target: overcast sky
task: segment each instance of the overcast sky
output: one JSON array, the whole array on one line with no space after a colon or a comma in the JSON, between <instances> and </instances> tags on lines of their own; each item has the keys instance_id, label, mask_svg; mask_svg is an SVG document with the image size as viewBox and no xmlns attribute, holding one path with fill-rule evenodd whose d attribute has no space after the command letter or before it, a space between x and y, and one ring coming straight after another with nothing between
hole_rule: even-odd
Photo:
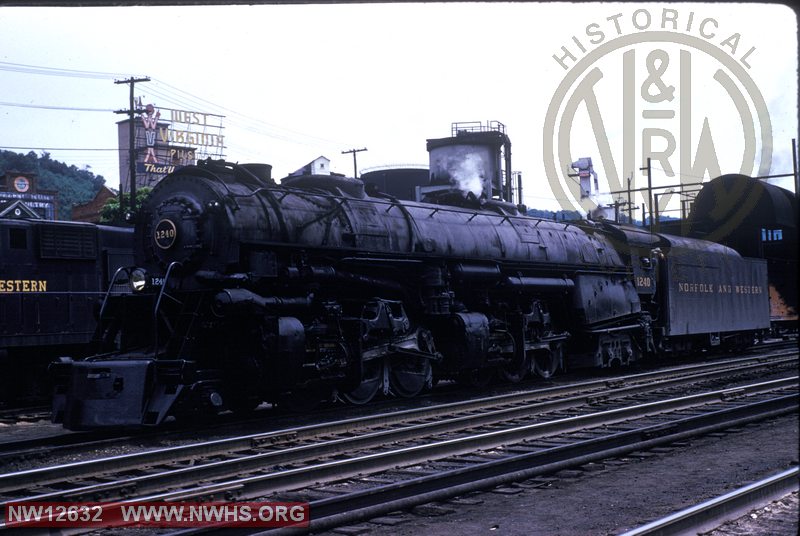
<instances>
[{"instance_id":1,"label":"overcast sky","mask_svg":"<svg viewBox=\"0 0 800 536\"><path fill-rule=\"evenodd\" d=\"M108 186L119 187L116 115L113 111L128 107L128 86L113 83L132 76L152 79L136 85L136 95L157 106L224 115L225 155L230 161L271 163L278 179L323 154L330 159L333 171L353 175L352 156L341 151L366 147L358 156L358 169L395 164L427 164L426 139L450 136L451 122L496 120L505 124L512 142L513 170L523 172L526 205L551 210L576 205L564 162L586 156L594 158L601 192L614 188L608 177L623 178L635 171L634 185L642 186L642 172L629 168L642 166L642 146L649 140L654 151L673 150L667 166L653 162L653 184L699 181L711 146L721 173L759 174L769 157L768 174L791 173L791 139L797 137L797 33L795 12L779 4L489 3L384 4L128 7L0 7L0 148L22 152L48 150L52 157L105 176ZM626 139L633 139L633 160L624 154ZM597 105L577 90L582 80ZM772 182L793 189L791 178ZM633 119L624 123L626 101ZM769 133L774 147L762 150ZM658 117L645 115L659 107Z\"/></svg>"}]
</instances>

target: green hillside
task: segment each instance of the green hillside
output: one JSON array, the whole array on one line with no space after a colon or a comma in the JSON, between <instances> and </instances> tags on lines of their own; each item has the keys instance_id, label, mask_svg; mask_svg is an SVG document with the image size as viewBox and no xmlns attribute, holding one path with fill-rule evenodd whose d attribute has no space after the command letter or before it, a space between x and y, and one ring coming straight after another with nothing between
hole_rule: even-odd
<instances>
[{"instance_id":1,"label":"green hillside","mask_svg":"<svg viewBox=\"0 0 800 536\"><path fill-rule=\"evenodd\" d=\"M86 169L78 169L75 165L70 165L51 159L49 153L45 153L40 157L33 151L23 154L2 150L0 154L0 173L7 171L29 172L37 174L38 188L44 190L50 190L58 192L58 218L62 220L70 220L73 206L83 204L93 199L105 182L104 176L96 175Z\"/></svg>"}]
</instances>

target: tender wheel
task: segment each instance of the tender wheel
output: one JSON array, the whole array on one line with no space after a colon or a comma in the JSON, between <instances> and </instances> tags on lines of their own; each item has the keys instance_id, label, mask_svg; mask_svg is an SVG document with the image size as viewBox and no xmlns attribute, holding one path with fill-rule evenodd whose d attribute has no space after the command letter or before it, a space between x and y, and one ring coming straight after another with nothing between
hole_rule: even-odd
<instances>
[{"instance_id":1,"label":"tender wheel","mask_svg":"<svg viewBox=\"0 0 800 536\"><path fill-rule=\"evenodd\" d=\"M344 392L340 393L340 397L347 402L356 405L362 405L370 402L382 387L384 383L384 367L382 358L365 362L363 366L362 380L358 387L348 392Z\"/></svg>"}]
</instances>

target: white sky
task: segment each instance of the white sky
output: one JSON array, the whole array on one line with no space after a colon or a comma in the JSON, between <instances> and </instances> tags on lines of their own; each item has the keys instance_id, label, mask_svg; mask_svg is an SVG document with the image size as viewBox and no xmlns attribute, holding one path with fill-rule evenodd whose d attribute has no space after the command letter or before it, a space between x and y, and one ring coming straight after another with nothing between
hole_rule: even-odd
<instances>
[{"instance_id":1,"label":"white sky","mask_svg":"<svg viewBox=\"0 0 800 536\"><path fill-rule=\"evenodd\" d=\"M584 55L572 39L575 35L589 53L617 38L616 21L623 37L662 29L665 8L675 12L677 31L717 48L753 80L768 108L774 146L770 174L791 173L791 140L797 136L797 33L795 12L779 4L492 3L384 4L128 7L0 7L0 147L24 153L48 147L52 157L105 176L108 186L119 187L117 152L117 141L116 122L123 117L108 111L65 111L41 106L119 110L128 107L128 85L114 85L114 79L148 75L153 81L136 85L136 94L158 106L225 115L226 156L230 161L271 163L277 179L321 155L331 158L333 171L352 175L352 156L340 151L367 147L357 155L359 169L392 164L427 164L426 139L450 136L451 122L497 120L505 124L512 142L513 170L523 172L526 205L554 211L573 202L554 192L549 183L568 180L547 175L543 145L546 114L559 86L568 74L553 57L568 47L579 61ZM691 53L692 159L704 121L708 120L722 173L738 173L746 143L734 99L711 77L720 67L743 89L734 72L700 50L663 44L671 62L662 82L680 88L678 66L681 50ZM646 58L656 45L640 43L599 56L595 64L604 76L595 89L616 167L622 166L622 52L635 49L636 166L641 166L642 111L647 105L639 93L648 76ZM603 190L609 189L598 143L584 106L579 103L568 141L572 157L592 156ZM18 65L103 73L100 78L36 74ZM654 185L678 182L654 162ZM593 46L586 27L595 22L605 39ZM678 136L678 116L657 126ZM735 53L721 42L737 34ZM675 153L671 165L688 180ZM791 178L772 182L793 189ZM759 158L748 172L757 175Z\"/></svg>"}]
</instances>

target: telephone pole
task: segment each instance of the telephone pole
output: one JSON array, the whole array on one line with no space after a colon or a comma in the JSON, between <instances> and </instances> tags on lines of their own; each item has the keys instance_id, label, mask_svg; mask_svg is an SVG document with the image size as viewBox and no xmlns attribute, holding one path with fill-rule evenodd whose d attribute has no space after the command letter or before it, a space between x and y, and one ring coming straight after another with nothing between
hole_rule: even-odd
<instances>
[{"instance_id":1,"label":"telephone pole","mask_svg":"<svg viewBox=\"0 0 800 536\"><path fill-rule=\"evenodd\" d=\"M342 154L353 153L354 174L354 178L358 178L357 170L356 155L357 152L365 151L368 149L366 148L363 148L359 149L354 149L343 151L342 150Z\"/></svg>"},{"instance_id":2,"label":"telephone pole","mask_svg":"<svg viewBox=\"0 0 800 536\"><path fill-rule=\"evenodd\" d=\"M649 214L650 224L649 229L651 234L653 231L653 198L652 191L651 168L651 159L652 158L648 157L646 167L638 168L641 170L646 170L647 172L648 188L647 186L648 198ZM644 211L643 213L643 219L644 217Z\"/></svg>"},{"instance_id":3,"label":"telephone pole","mask_svg":"<svg viewBox=\"0 0 800 536\"><path fill-rule=\"evenodd\" d=\"M135 211L136 205L136 161L135 132L134 117L136 113L143 113L143 110L134 109L134 85L138 82L146 82L150 81L150 77L140 78L132 78L125 80L114 80L115 84L130 84L129 103L129 109L114 111L118 114L127 114L129 118L129 159L130 193L130 200L131 212ZM124 193L124 189L120 187L120 214L124 219L125 208Z\"/></svg>"},{"instance_id":4,"label":"telephone pole","mask_svg":"<svg viewBox=\"0 0 800 536\"><path fill-rule=\"evenodd\" d=\"M631 184L633 176L633 171L627 179L627 195L628 217L628 223L633 226L633 214L634 208L632 204L631 193Z\"/></svg>"},{"instance_id":5,"label":"telephone pole","mask_svg":"<svg viewBox=\"0 0 800 536\"><path fill-rule=\"evenodd\" d=\"M792 150L793 170L795 190L795 197L798 198L800 197L800 175L798 175L798 159L797 146L796 139L792 138Z\"/></svg>"},{"instance_id":6,"label":"telephone pole","mask_svg":"<svg viewBox=\"0 0 800 536\"><path fill-rule=\"evenodd\" d=\"M621 207L624 214L624 207L628 206L629 203L620 199L616 199L614 203L615 215L615 222L620 223L620 213L621 213L620 209Z\"/></svg>"}]
</instances>

